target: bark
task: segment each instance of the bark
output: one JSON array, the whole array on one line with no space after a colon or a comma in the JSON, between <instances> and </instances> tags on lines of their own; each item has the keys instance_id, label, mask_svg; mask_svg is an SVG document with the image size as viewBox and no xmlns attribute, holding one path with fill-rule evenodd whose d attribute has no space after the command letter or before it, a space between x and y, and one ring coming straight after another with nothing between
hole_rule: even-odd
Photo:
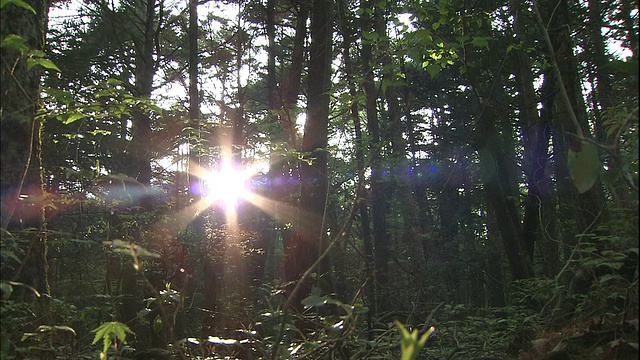
<instances>
[{"instance_id":1,"label":"bark","mask_svg":"<svg viewBox=\"0 0 640 360\"><path fill-rule=\"evenodd\" d=\"M555 203L550 175L547 170L550 155L548 151L551 131L551 124L538 114L531 60L524 49L516 49L515 54L515 73L516 87L518 91L518 104L524 147L524 154L523 165L527 183L527 195L525 202L523 224L523 236L526 250L529 257L533 261L535 244L540 242L547 276L554 276L559 269L559 253L556 239L558 239ZM514 27L516 39L525 44L530 43L525 18L528 14L521 7L521 2L517 0L513 2L512 10L515 18Z\"/></svg>"},{"instance_id":2,"label":"bark","mask_svg":"<svg viewBox=\"0 0 640 360\"><path fill-rule=\"evenodd\" d=\"M265 24L268 41L267 68L267 88L269 99L269 110L277 109L278 100L276 89L277 74L276 73L276 52L275 47L276 43L275 32L275 0L267 0L266 7L266 19Z\"/></svg>"},{"instance_id":3,"label":"bark","mask_svg":"<svg viewBox=\"0 0 640 360\"><path fill-rule=\"evenodd\" d=\"M268 2L267 17L267 30L269 38L268 73L269 107L275 115L273 119L281 125L282 131L276 131L273 141L276 145L288 144L292 150L297 147L298 137L295 125L295 118L294 109L297 103L300 88L305 49L305 39L307 35L307 22L309 13L308 4L298 4L298 16L296 20L296 31L294 39L291 62L280 78L280 85L277 84L275 24L275 3ZM287 202L291 203L293 195L296 191L299 170L293 160L277 151L272 151L270 155L270 166L268 175L269 181L269 197L273 201L275 217L281 219L280 208L279 204ZM279 239L273 238L271 242L276 243Z\"/></svg>"},{"instance_id":4,"label":"bark","mask_svg":"<svg viewBox=\"0 0 640 360\"><path fill-rule=\"evenodd\" d=\"M638 12L640 9L638 1L627 0L623 0L620 2L622 16L627 36L628 47L632 52L632 59L638 59L639 44L637 23L634 22L634 12L636 19ZM637 82L635 82L637 91Z\"/></svg>"},{"instance_id":5,"label":"bark","mask_svg":"<svg viewBox=\"0 0 640 360\"><path fill-rule=\"evenodd\" d=\"M401 204L401 212L403 219L402 239L406 242L410 256L413 272L419 280L425 273L426 258L424 253L424 249L417 236L417 207L414 199L411 179L410 174L410 166L406 152L406 143L402 129L401 112L397 95L397 89L393 86L387 86L386 98L389 109L389 122L391 125L392 149L394 161L393 173L397 179L396 190ZM383 68L388 64L385 60L382 64Z\"/></svg>"},{"instance_id":6,"label":"bark","mask_svg":"<svg viewBox=\"0 0 640 360\"><path fill-rule=\"evenodd\" d=\"M591 130L588 122L579 73L577 61L573 53L571 34L569 27L571 16L567 2L563 0L558 3L544 1L540 9L544 23L549 23L549 34L556 58L560 74L569 99L570 109L566 108L553 114L553 139L555 166L559 198L559 208L561 212L574 213L577 223L577 227L568 231L565 239L571 244L575 242L575 235L594 228L600 222L607 218L604 194L601 184L598 180L592 189L580 195L573 185L569 176L567 158L572 139L568 134L579 132L569 121L568 111L573 111L584 136L591 138ZM558 79L549 72L546 75L554 86L555 97L560 95ZM557 104L563 104L562 99L557 99Z\"/></svg>"},{"instance_id":7,"label":"bark","mask_svg":"<svg viewBox=\"0 0 640 360\"><path fill-rule=\"evenodd\" d=\"M152 85L154 76L157 70L157 65L153 57L155 50L155 40L161 26L157 24L161 21L162 11L162 0L158 2L153 0L146 3L143 20L140 33L134 35L135 54L135 83L133 95L142 98L149 99L153 89ZM151 177L151 141L151 121L149 112L137 109L133 112L132 123L132 138L130 146L132 159L136 166L127 175L136 178L143 186L149 186ZM156 7L160 8L160 14L156 13Z\"/></svg>"},{"instance_id":8,"label":"bark","mask_svg":"<svg viewBox=\"0 0 640 360\"><path fill-rule=\"evenodd\" d=\"M41 121L34 116L40 107L40 77L43 69L38 65L28 70L26 59L21 53L4 46L1 50L1 63L0 90L2 94L0 109L0 139L2 159L0 163L1 196L0 200L2 208L1 215L3 229L12 232L27 229L36 229L30 237L31 243L23 262L14 274L7 274L3 271L3 279L7 276L11 276L10 280L22 281L43 293L50 293L47 276L47 248L44 215L44 196L41 169ZM10 34L21 36L30 50L43 51L49 6L49 1L30 0L26 2L35 9L36 14L10 3L3 7L0 17L0 35L3 39Z\"/></svg>"},{"instance_id":9,"label":"bark","mask_svg":"<svg viewBox=\"0 0 640 360\"><path fill-rule=\"evenodd\" d=\"M309 161L301 161L300 172L301 193L299 218L294 224L294 235L288 238L285 244L285 271L288 280L297 280L316 260L323 246L324 232L324 215L328 184L327 171L327 154L330 81L332 52L332 1L324 0L314 0L311 21L311 41L309 67L307 83L307 115L302 142L300 149ZM310 293L312 283L308 282L290 303L299 308L301 300Z\"/></svg>"},{"instance_id":10,"label":"bark","mask_svg":"<svg viewBox=\"0 0 640 360\"><path fill-rule=\"evenodd\" d=\"M153 88L152 85L157 66L153 56L155 52L156 37L161 28L162 12L162 1L151 0L138 7L127 8L128 14L133 23L137 25L129 34L134 45L135 59L134 84L130 92L136 97L149 99ZM141 108L134 108L131 119L132 125L131 131L132 135L126 157L128 165L125 171L126 175L137 180L137 184L133 184L126 189L133 200L131 206L140 206L146 210L151 210L152 204L147 192L151 181L151 120L149 112ZM139 286L137 270L133 268L131 261L124 261L122 272L122 292L123 298L121 310L123 321L128 324L134 332L148 330L140 327L136 315L142 306L136 299L141 290ZM139 224L138 234L125 234L132 241L137 241L141 238L140 233L144 233L145 224ZM129 32L122 24L114 24L114 31ZM114 224L117 228L120 221L116 219Z\"/></svg>"},{"instance_id":11,"label":"bark","mask_svg":"<svg viewBox=\"0 0 640 360\"><path fill-rule=\"evenodd\" d=\"M590 0L588 9L590 36L589 36L592 48L591 52L593 64L590 68L594 69L596 83L592 90L593 112L595 116L595 139L600 143L605 143L606 139L606 131L603 121L602 115L614 105L614 100L611 91L611 80L605 66L608 62L605 51L606 45L602 32L604 25L603 13L602 13L600 0Z\"/></svg>"},{"instance_id":12,"label":"bark","mask_svg":"<svg viewBox=\"0 0 640 360\"><path fill-rule=\"evenodd\" d=\"M440 226L438 246L438 258L445 263L449 263L448 270L444 276L444 282L449 286L452 296L451 301L457 303L462 302L461 283L460 279L461 277L460 267L454 259L458 259L460 254L458 241L459 225L459 206L460 200L457 188L448 184L443 184L441 193L438 199L438 214Z\"/></svg>"},{"instance_id":13,"label":"bark","mask_svg":"<svg viewBox=\"0 0 640 360\"><path fill-rule=\"evenodd\" d=\"M373 48L371 43L365 42L362 46L361 60L363 69L365 74L363 84L366 97L365 111L366 115L367 129L371 137L370 153L371 169L370 191L371 201L371 210L373 229L374 255L374 281L376 286L377 302L373 307L375 312L383 312L391 309L391 299L388 288L389 239L388 239L386 219L385 184L383 178L383 168L381 160L381 135L377 109L378 93L374 82L373 65ZM372 32L373 24L370 14L366 9L373 8L373 1L362 0L361 8L365 10L362 17L362 32Z\"/></svg>"},{"instance_id":14,"label":"bark","mask_svg":"<svg viewBox=\"0 0 640 360\"><path fill-rule=\"evenodd\" d=\"M503 282L503 252L500 243L500 236L495 219L495 216L489 216L486 222L488 250L485 267L486 273L487 304L491 307L499 308L505 306L505 298ZM485 192L485 196L487 196L488 192Z\"/></svg>"},{"instance_id":15,"label":"bark","mask_svg":"<svg viewBox=\"0 0 640 360\"><path fill-rule=\"evenodd\" d=\"M533 276L532 265L525 246L519 217L512 188L514 183L513 174L509 169L511 160L514 156L513 148L509 149L505 147L504 142L498 135L495 119L497 115L487 103L481 117L478 121L477 134L477 143L484 187L486 194L487 204L495 216L512 274L514 279L525 279Z\"/></svg>"},{"instance_id":16,"label":"bark","mask_svg":"<svg viewBox=\"0 0 640 360\"><path fill-rule=\"evenodd\" d=\"M188 62L189 82L189 121L192 132L190 135L189 158L189 165L199 164L199 143L198 145L200 126L200 115L199 104L200 106L198 79L198 68L199 64L198 51L198 23L197 0L189 0L189 28L188 32L189 44Z\"/></svg>"},{"instance_id":17,"label":"bark","mask_svg":"<svg viewBox=\"0 0 640 360\"><path fill-rule=\"evenodd\" d=\"M357 91L354 79L355 67L351 58L351 54L350 50L353 44L352 18L348 12L346 0L339 0L339 23L343 38L342 49L342 57L344 61L344 71L347 84L351 98L350 111L350 117L354 125L355 149L355 160L358 179L360 184L364 185L365 181L365 168L364 147L362 132L362 127L357 99ZM373 272L373 243L367 199L366 195L361 195L361 199L358 205L358 211L362 233L363 247L365 259L365 275L368 280L365 289L365 295L370 304L374 304L377 302L373 285L371 279ZM367 315L368 320L372 317L373 307Z\"/></svg>"},{"instance_id":18,"label":"bark","mask_svg":"<svg viewBox=\"0 0 640 360\"><path fill-rule=\"evenodd\" d=\"M291 61L289 65L283 72L279 87L275 88L274 96L276 100L271 100L279 114L279 120L288 136L287 141L294 146L298 143L296 128L296 115L294 111L300 92L305 49L305 40L307 36L307 23L309 15L309 10L308 5L300 3L296 20L296 30L294 38ZM274 64L274 73L275 71L275 62Z\"/></svg>"}]
</instances>

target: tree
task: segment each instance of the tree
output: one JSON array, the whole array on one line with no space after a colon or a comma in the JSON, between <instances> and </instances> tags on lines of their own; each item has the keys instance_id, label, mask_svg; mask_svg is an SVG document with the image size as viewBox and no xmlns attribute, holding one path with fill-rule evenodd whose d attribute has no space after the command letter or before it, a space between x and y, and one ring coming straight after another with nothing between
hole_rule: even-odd
<instances>
[{"instance_id":1,"label":"tree","mask_svg":"<svg viewBox=\"0 0 640 360\"><path fill-rule=\"evenodd\" d=\"M513 25L515 35L519 45L514 48L515 66L514 70L516 87L518 91L518 107L522 131L522 137L524 145L523 166L527 182L527 196L524 208L523 227L524 244L529 258L533 261L535 243L543 243L546 274L552 277L559 269L559 248L553 240L558 238L556 208L551 177L547 170L547 165L551 159L548 151L551 134L551 123L547 117L541 118L536 105L538 101L534 86L534 78L533 65L529 55L523 47L530 43L529 30L525 21L530 14L523 9L521 1L514 1L512 7L516 19Z\"/></svg>"},{"instance_id":2,"label":"tree","mask_svg":"<svg viewBox=\"0 0 640 360\"><path fill-rule=\"evenodd\" d=\"M331 70L333 23L333 0L314 0L311 13L311 41L307 79L307 104L306 119L300 151L305 155L300 165L300 214L293 226L294 234L285 240L285 267L286 275L289 280L296 280L316 261L324 246L323 241L325 237L325 211L328 181L327 166L327 152L329 109L329 98ZM301 300L309 294L311 287L310 283L297 293L298 298L290 302L298 307Z\"/></svg>"},{"instance_id":3,"label":"tree","mask_svg":"<svg viewBox=\"0 0 640 360\"><path fill-rule=\"evenodd\" d=\"M41 154L41 145L42 118L36 116L41 108L40 95L40 78L42 74L42 65L46 65L43 55L49 5L49 1L32 1L28 2L3 4L0 32L2 39L1 76L2 100L0 110L0 128L2 161L0 167L0 178L2 182L2 240L12 232L27 229L36 230L29 237L31 244L21 267L12 275L14 279L25 281L41 292L51 293L48 282L47 247L44 213L45 199L43 189ZM49 69L56 66L48 64Z\"/></svg>"}]
</instances>

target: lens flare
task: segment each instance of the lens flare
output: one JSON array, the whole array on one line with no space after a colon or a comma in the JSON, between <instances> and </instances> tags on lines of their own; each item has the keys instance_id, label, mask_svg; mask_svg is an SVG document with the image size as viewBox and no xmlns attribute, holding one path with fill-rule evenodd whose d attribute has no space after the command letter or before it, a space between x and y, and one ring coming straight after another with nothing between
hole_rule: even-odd
<instances>
[{"instance_id":1,"label":"lens flare","mask_svg":"<svg viewBox=\"0 0 640 360\"><path fill-rule=\"evenodd\" d=\"M204 189L208 203L214 204L220 201L225 204L226 210L231 210L236 208L240 200L246 198L249 192L247 185L252 174L248 171L235 168L231 163L226 162L221 165L219 169L208 172L204 180Z\"/></svg>"}]
</instances>

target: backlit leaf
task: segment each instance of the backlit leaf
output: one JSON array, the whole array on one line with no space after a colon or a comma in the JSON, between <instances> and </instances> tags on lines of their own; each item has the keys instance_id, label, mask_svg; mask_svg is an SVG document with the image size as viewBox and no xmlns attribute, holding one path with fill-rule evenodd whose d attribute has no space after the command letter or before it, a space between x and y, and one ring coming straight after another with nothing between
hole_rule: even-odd
<instances>
[{"instance_id":1,"label":"backlit leaf","mask_svg":"<svg viewBox=\"0 0 640 360\"><path fill-rule=\"evenodd\" d=\"M68 115L67 118L62 121L65 125L70 124L74 122L83 118L84 116L83 114L78 112L75 112Z\"/></svg>"},{"instance_id":2,"label":"backlit leaf","mask_svg":"<svg viewBox=\"0 0 640 360\"><path fill-rule=\"evenodd\" d=\"M592 143L582 141L579 149L577 150L569 149L568 162L571 179L580 193L583 193L592 188L595 183L602 168L599 158L596 145Z\"/></svg>"},{"instance_id":3,"label":"backlit leaf","mask_svg":"<svg viewBox=\"0 0 640 360\"><path fill-rule=\"evenodd\" d=\"M62 71L50 60L42 58L34 58L32 57L27 59L27 66L29 70L35 65L39 65L47 69L54 70L58 72Z\"/></svg>"},{"instance_id":4,"label":"backlit leaf","mask_svg":"<svg viewBox=\"0 0 640 360\"><path fill-rule=\"evenodd\" d=\"M18 35L13 34L9 34L2 39L2 47L11 49L20 52L27 52L29 49L27 45L25 39Z\"/></svg>"},{"instance_id":5,"label":"backlit leaf","mask_svg":"<svg viewBox=\"0 0 640 360\"><path fill-rule=\"evenodd\" d=\"M34 8L24 1L22 0L1 0L0 4L0 8L4 8L5 5L10 4L10 3L28 10L32 12L33 14L37 14Z\"/></svg>"}]
</instances>

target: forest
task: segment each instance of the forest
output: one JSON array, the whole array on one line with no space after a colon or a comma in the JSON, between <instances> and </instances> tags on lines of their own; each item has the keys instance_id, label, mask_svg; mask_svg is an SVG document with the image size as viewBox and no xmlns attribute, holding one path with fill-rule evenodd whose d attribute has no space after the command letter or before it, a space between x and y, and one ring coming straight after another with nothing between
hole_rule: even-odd
<instances>
[{"instance_id":1,"label":"forest","mask_svg":"<svg viewBox=\"0 0 640 360\"><path fill-rule=\"evenodd\" d=\"M358 0L1 0L1 62L1 194L0 359L200 360L215 359L326 359L625 360L638 358L638 52L639 6L637 0Z\"/></svg>"}]
</instances>

